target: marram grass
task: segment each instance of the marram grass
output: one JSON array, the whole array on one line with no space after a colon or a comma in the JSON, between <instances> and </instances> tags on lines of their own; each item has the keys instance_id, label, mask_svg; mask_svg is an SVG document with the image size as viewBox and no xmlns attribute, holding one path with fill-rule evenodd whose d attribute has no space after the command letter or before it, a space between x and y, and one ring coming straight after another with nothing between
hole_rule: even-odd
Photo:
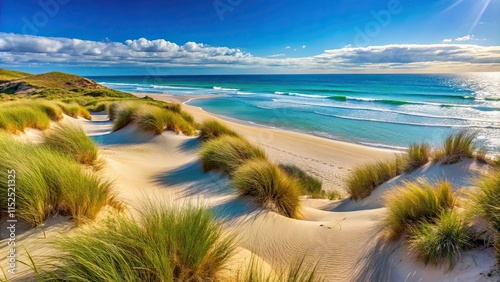
<instances>
[{"instance_id":1,"label":"marram grass","mask_svg":"<svg viewBox=\"0 0 500 282\"><path fill-rule=\"evenodd\" d=\"M98 159L98 149L96 144L87 136L82 128L78 126L59 124L58 126L48 132L45 136L45 145L62 153L67 153L76 159L79 163L87 165L95 165Z\"/></svg>"},{"instance_id":2,"label":"marram grass","mask_svg":"<svg viewBox=\"0 0 500 282\"><path fill-rule=\"evenodd\" d=\"M299 183L302 196L303 195L310 195L316 198L320 198L324 196L327 197L326 193L322 189L322 181L319 179L309 174L297 166L292 164L279 164L279 168L287 175L292 178L293 178Z\"/></svg>"},{"instance_id":3,"label":"marram grass","mask_svg":"<svg viewBox=\"0 0 500 282\"><path fill-rule=\"evenodd\" d=\"M154 106L146 105L142 105L144 106L139 107L134 115L134 119L140 129L147 132L151 132L157 135L162 134L166 127L167 121L169 117L167 111L161 108Z\"/></svg>"},{"instance_id":4,"label":"marram grass","mask_svg":"<svg viewBox=\"0 0 500 282\"><path fill-rule=\"evenodd\" d=\"M431 155L431 151L430 147L426 144L411 144L407 150L407 154L405 156L407 163L405 169L404 169L406 173L409 173L419 168L424 165L428 162Z\"/></svg>"},{"instance_id":5,"label":"marram grass","mask_svg":"<svg viewBox=\"0 0 500 282\"><path fill-rule=\"evenodd\" d=\"M475 149L474 142L476 135L472 132L463 130L457 133L451 135L446 138L443 144L442 148L434 153L434 161L442 161L442 164L453 164L461 161L467 158L473 158Z\"/></svg>"},{"instance_id":6,"label":"marram grass","mask_svg":"<svg viewBox=\"0 0 500 282\"><path fill-rule=\"evenodd\" d=\"M265 271L261 263L254 258L253 257L250 261L248 266L242 270L238 270L237 274L236 281L241 282L319 282L324 280L318 272L317 265L306 264L304 258L300 259L295 259L287 268L280 270Z\"/></svg>"},{"instance_id":7,"label":"marram grass","mask_svg":"<svg viewBox=\"0 0 500 282\"><path fill-rule=\"evenodd\" d=\"M221 281L219 275L228 260L232 255L234 250L234 241L232 236L225 233L222 229L221 222L215 219L211 211L203 206L196 206L191 204L179 205L151 201L145 204L136 217L122 216L110 221L105 225L62 238L57 244L62 254L53 259L57 260L55 269L41 275L60 281L168 281Z\"/></svg>"},{"instance_id":8,"label":"marram grass","mask_svg":"<svg viewBox=\"0 0 500 282\"><path fill-rule=\"evenodd\" d=\"M214 119L209 119L204 121L201 125L200 132L200 137L203 141L207 141L218 137L224 136L228 136L239 137L239 135L231 129L224 124Z\"/></svg>"},{"instance_id":9,"label":"marram grass","mask_svg":"<svg viewBox=\"0 0 500 282\"><path fill-rule=\"evenodd\" d=\"M43 103L30 100L24 100L20 101L0 103L0 128L12 133L24 132L25 128L33 128L42 130L49 129L51 118L58 119L58 112L56 106L50 103Z\"/></svg>"},{"instance_id":10,"label":"marram grass","mask_svg":"<svg viewBox=\"0 0 500 282\"><path fill-rule=\"evenodd\" d=\"M435 265L443 263L447 261L450 269L452 268L454 263L460 256L463 251L471 246L471 232L465 220L458 213L450 211L444 211L438 215L434 222L424 220L410 227L409 236L407 244L410 250L416 253L426 264L430 262Z\"/></svg>"},{"instance_id":11,"label":"marram grass","mask_svg":"<svg viewBox=\"0 0 500 282\"><path fill-rule=\"evenodd\" d=\"M122 203L116 199L111 189L111 184L102 180L92 172L84 172L78 162L68 156L43 145L24 144L15 140L3 132L0 136L0 179L0 186L6 189L7 185L7 176L8 170L16 170L16 186L23 189L16 189L16 214L22 219L35 226L40 224L53 214L59 213L69 215L79 224L93 220L101 209L108 205L122 210ZM7 191L0 193L0 200L3 212L7 206L6 202Z\"/></svg>"},{"instance_id":12,"label":"marram grass","mask_svg":"<svg viewBox=\"0 0 500 282\"><path fill-rule=\"evenodd\" d=\"M241 138L229 136L224 136L205 142L200 151L200 155L204 171L219 170L230 175L241 165L245 162L252 159L267 159L267 156L263 150L256 146Z\"/></svg>"},{"instance_id":13,"label":"marram grass","mask_svg":"<svg viewBox=\"0 0 500 282\"><path fill-rule=\"evenodd\" d=\"M301 188L299 182L294 178L290 177L286 174L276 165L266 160L258 159L248 161L238 168L234 174L232 181L232 185L238 190L241 195L250 196L260 205L273 211L288 217L295 218L299 218L300 201L299 197Z\"/></svg>"},{"instance_id":14,"label":"marram grass","mask_svg":"<svg viewBox=\"0 0 500 282\"><path fill-rule=\"evenodd\" d=\"M409 227L422 221L427 221L431 222L442 212L452 208L454 200L451 184L446 181L438 182L434 186L424 181L418 182L406 182L403 186L388 193L385 198L385 205L387 209L387 214L385 222L390 238L396 239L408 231Z\"/></svg>"}]
</instances>

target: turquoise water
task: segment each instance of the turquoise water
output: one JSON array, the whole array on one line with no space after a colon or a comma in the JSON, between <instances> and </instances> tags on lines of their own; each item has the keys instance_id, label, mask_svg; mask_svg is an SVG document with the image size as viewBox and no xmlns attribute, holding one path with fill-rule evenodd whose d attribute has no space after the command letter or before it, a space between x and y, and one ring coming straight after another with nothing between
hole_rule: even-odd
<instances>
[{"instance_id":1,"label":"turquoise water","mask_svg":"<svg viewBox=\"0 0 500 282\"><path fill-rule=\"evenodd\" d=\"M380 147L403 148L414 142L426 142L437 147L448 134L463 129L469 129L477 133L477 145L485 148L492 154L500 151L500 73L471 73L467 74L425 75L419 74L337 75L255 75L191 76L143 76L89 77L111 88L129 92L164 93L182 96L189 96L227 94L223 97L193 100L188 104L200 107L212 113L273 127L297 131L329 138Z\"/></svg>"}]
</instances>

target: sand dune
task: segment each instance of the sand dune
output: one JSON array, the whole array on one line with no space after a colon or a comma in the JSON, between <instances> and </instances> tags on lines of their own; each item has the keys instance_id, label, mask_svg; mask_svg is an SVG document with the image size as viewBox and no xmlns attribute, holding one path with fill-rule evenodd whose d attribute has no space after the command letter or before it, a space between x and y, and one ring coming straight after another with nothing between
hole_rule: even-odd
<instances>
[{"instance_id":1,"label":"sand dune","mask_svg":"<svg viewBox=\"0 0 500 282\"><path fill-rule=\"evenodd\" d=\"M468 252L451 272L431 266L427 267L406 253L400 243L382 245L377 239L385 209L382 201L383 195L405 180L424 178L433 181L448 179L457 189L470 185L472 180L483 168L475 162L467 161L450 166L428 165L406 176L400 176L377 188L371 196L357 203L348 199L337 201L303 199L302 213L305 220L295 220L261 209L245 198L239 198L230 186L227 178L215 173L203 173L197 154L200 143L196 137L189 137L168 132L158 136L149 135L139 131L133 124L117 132L111 132L112 123L108 121L105 113L96 113L91 121L67 118L65 120L79 123L90 136L100 144L101 155L107 162L102 174L114 181L117 193L130 207L141 208L141 199L146 195L179 201L202 201L212 206L219 217L224 218L226 228L238 234L239 249L229 265L247 265L252 256L262 261L262 267L282 268L290 265L293 260L305 257L306 264L315 265L326 281L489 281L489 277L481 276L478 272L487 272L493 267L494 257L492 249ZM227 120L228 125L250 140L262 146L274 161L294 163L316 175L322 176L327 189L343 189L342 180L355 165L372 160L392 157L395 152L329 140L317 137L275 129L256 127ZM72 225L64 217L55 224L51 221L19 238L36 259L51 252L46 243L57 238L61 232L65 234ZM186 110L202 120L213 116L196 107L184 106ZM163 100L171 98L158 95L149 95ZM6 248L4 239L1 246L3 252ZM45 230L46 237L41 238ZM5 264L4 257L0 263Z\"/></svg>"}]
</instances>

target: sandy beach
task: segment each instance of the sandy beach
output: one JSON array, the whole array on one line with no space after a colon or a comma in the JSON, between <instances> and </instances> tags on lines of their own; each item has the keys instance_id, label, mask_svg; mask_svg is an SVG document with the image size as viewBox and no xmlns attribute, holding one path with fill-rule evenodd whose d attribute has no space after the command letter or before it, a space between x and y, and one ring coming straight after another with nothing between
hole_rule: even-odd
<instances>
[{"instance_id":1,"label":"sandy beach","mask_svg":"<svg viewBox=\"0 0 500 282\"><path fill-rule=\"evenodd\" d=\"M378 238L384 216L383 195L406 180L427 179L430 183L447 178L456 188L471 186L472 182L484 169L483 165L471 160L444 167L430 163L410 174L399 176L377 188L371 196L359 201L347 199L332 201L324 199L302 199L301 220L288 218L260 208L248 198L242 198L231 188L227 177L214 172L203 173L198 155L200 139L168 132L156 136L139 131L134 124L112 133L112 123L104 111L92 115L92 120L76 119L66 116L63 122L82 126L86 133L99 144L101 156L106 164L100 174L114 182L117 195L131 208L141 209L144 197L149 197L179 202L187 201L202 202L210 205L218 216L224 219L224 227L238 236L236 255L229 262L226 277L227 281L234 281L236 266L248 265L251 259L260 261L263 269L288 267L294 260L303 259L307 265L315 266L325 281L493 281L483 274L494 268L495 260L492 248L467 251L452 271L437 267L426 266L407 253L400 242L392 243L381 243ZM338 191L344 194L344 179L355 166L366 162L391 158L397 152L352 144L278 129L247 125L240 122L225 120L223 122L249 140L265 149L272 161L292 163L321 178L325 189ZM36 260L54 252L49 244L64 234L76 232L66 217L57 216L36 229L23 228L18 238ZM210 118L220 119L196 107L183 104L183 109L192 114L198 122ZM20 140L36 142L43 133L37 130L30 130L20 136ZM179 102L184 102L171 96L147 94L154 99ZM23 281L22 274L30 271L28 267L19 265L20 273L12 281ZM19 259L26 260L26 255L21 251ZM6 249L6 240L2 240L1 249ZM7 260L2 257L1 264Z\"/></svg>"}]
</instances>

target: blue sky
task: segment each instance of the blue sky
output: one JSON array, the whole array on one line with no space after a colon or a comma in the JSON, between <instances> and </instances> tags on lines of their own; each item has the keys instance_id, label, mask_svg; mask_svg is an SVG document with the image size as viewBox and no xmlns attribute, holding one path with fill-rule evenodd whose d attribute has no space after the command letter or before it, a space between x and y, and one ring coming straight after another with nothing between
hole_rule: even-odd
<instances>
[{"instance_id":1,"label":"blue sky","mask_svg":"<svg viewBox=\"0 0 500 282\"><path fill-rule=\"evenodd\" d=\"M83 0L45 0L33 1L3 0L0 5L0 66L35 72L57 69L82 74L140 74L151 68L160 73L278 73L299 72L309 73L336 72L441 72L446 70L457 71L499 71L500 19L500 0L440 0L436 1L398 0L369 1L365 0L272 1L254 0L208 0L204 1L184 0L103 1Z\"/></svg>"}]
</instances>

